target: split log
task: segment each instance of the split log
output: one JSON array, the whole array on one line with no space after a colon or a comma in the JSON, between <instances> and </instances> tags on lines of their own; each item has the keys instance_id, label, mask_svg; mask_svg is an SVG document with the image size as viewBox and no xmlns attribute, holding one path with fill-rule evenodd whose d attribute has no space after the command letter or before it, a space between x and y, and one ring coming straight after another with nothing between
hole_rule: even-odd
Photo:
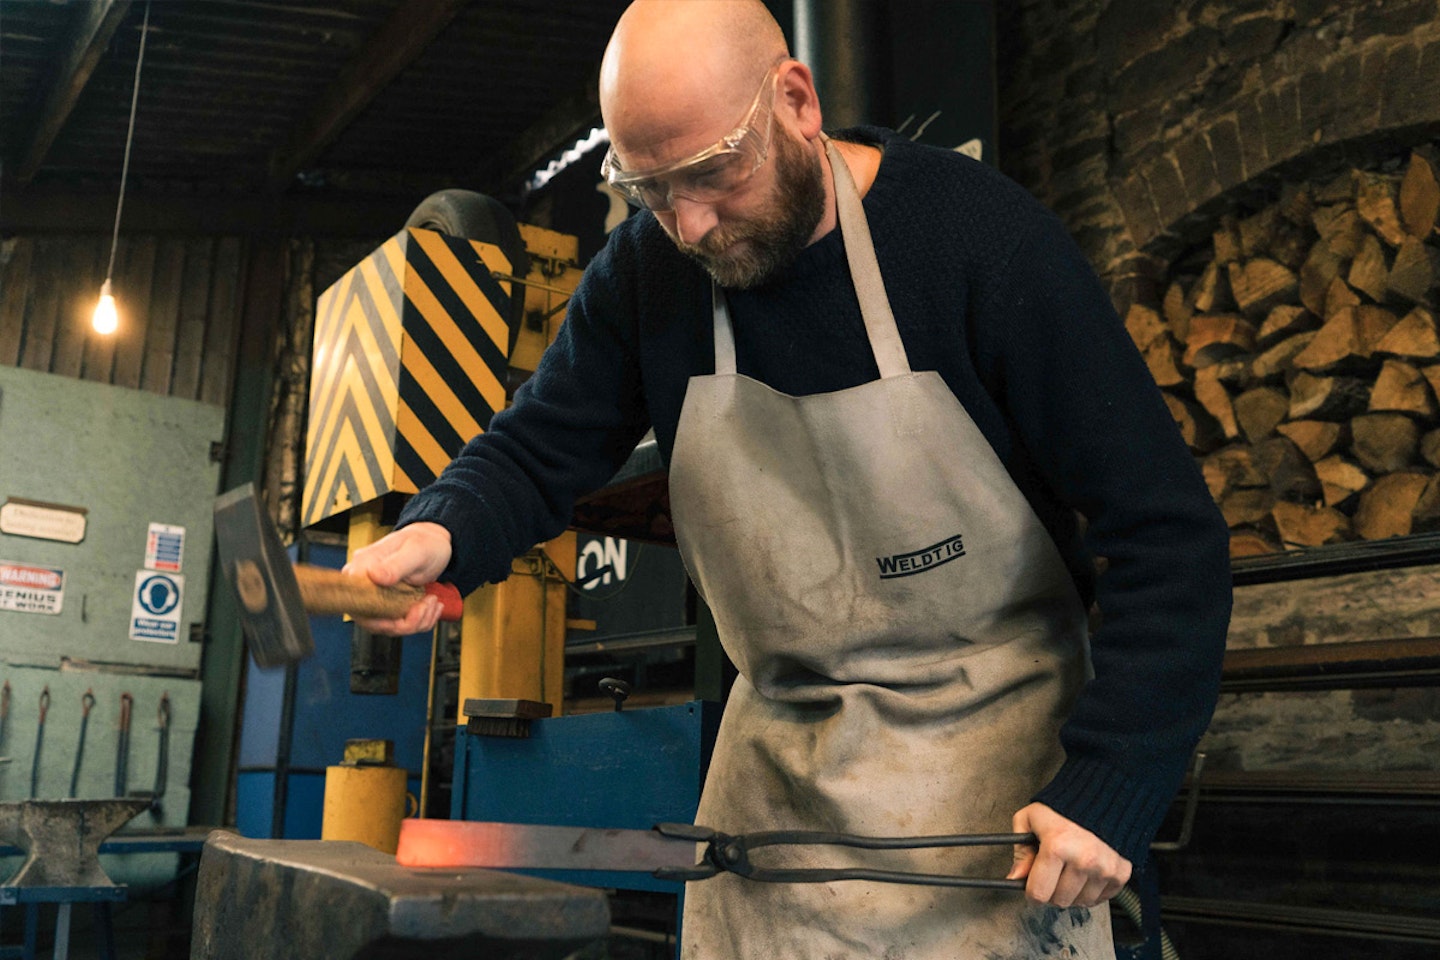
<instances>
[{"instance_id":1,"label":"split log","mask_svg":"<svg viewBox=\"0 0 1440 960\"><path fill-rule=\"evenodd\" d=\"M1287 181L1282 190L1282 195L1278 205L1281 216L1289 225L1308 226L1311 222L1316 205L1312 186L1307 183L1297 184Z\"/></svg>"},{"instance_id":2,"label":"split log","mask_svg":"<svg viewBox=\"0 0 1440 960\"><path fill-rule=\"evenodd\" d=\"M1340 455L1334 455L1315 463L1315 471L1321 485L1323 502L1326 506L1341 509L1348 507L1353 498L1370 484L1371 478L1360 466Z\"/></svg>"},{"instance_id":3,"label":"split log","mask_svg":"<svg viewBox=\"0 0 1440 960\"><path fill-rule=\"evenodd\" d=\"M1386 281L1389 292L1399 298L1415 304L1434 304L1434 287L1440 275L1440 251L1426 243L1410 238L1401 245Z\"/></svg>"},{"instance_id":4,"label":"split log","mask_svg":"<svg viewBox=\"0 0 1440 960\"><path fill-rule=\"evenodd\" d=\"M1201 470L1213 499L1219 502L1224 495L1236 489L1268 488L1269 478L1255 464L1251 449L1242 445L1222 449L1204 458L1201 464Z\"/></svg>"},{"instance_id":5,"label":"split log","mask_svg":"<svg viewBox=\"0 0 1440 960\"><path fill-rule=\"evenodd\" d=\"M1230 442L1240 437L1240 428L1237 421L1232 399L1227 389L1215 373L1221 365L1216 365L1196 371L1193 388L1196 400L1216 422L1224 439Z\"/></svg>"},{"instance_id":6,"label":"split log","mask_svg":"<svg viewBox=\"0 0 1440 960\"><path fill-rule=\"evenodd\" d=\"M1219 228L1212 234L1212 240L1215 262L1223 266L1242 259L1242 242L1238 226L1233 216L1222 216Z\"/></svg>"},{"instance_id":7,"label":"split log","mask_svg":"<svg viewBox=\"0 0 1440 960\"><path fill-rule=\"evenodd\" d=\"M1349 201L1353 201L1355 194L1355 175L1353 171L1345 171L1324 184L1317 186L1314 193L1316 204L1331 204Z\"/></svg>"},{"instance_id":8,"label":"split log","mask_svg":"<svg viewBox=\"0 0 1440 960\"><path fill-rule=\"evenodd\" d=\"M1267 255L1270 251L1280 217L1279 206L1273 204L1255 214L1239 221L1238 230L1243 258L1248 259Z\"/></svg>"},{"instance_id":9,"label":"split log","mask_svg":"<svg viewBox=\"0 0 1440 960\"><path fill-rule=\"evenodd\" d=\"M1340 276L1336 276L1326 291L1321 316L1325 320L1332 318L1336 313L1347 307L1360 305L1361 299Z\"/></svg>"},{"instance_id":10,"label":"split log","mask_svg":"<svg viewBox=\"0 0 1440 960\"><path fill-rule=\"evenodd\" d=\"M1363 241L1360 250L1352 262L1346 278L1349 286L1364 293L1372 300L1378 302L1383 300L1388 289L1389 266L1379 241L1373 236L1367 235Z\"/></svg>"},{"instance_id":11,"label":"split log","mask_svg":"<svg viewBox=\"0 0 1440 960\"><path fill-rule=\"evenodd\" d=\"M1162 327L1160 335L1143 350L1144 359L1152 377L1158 386L1164 388L1175 387L1187 382L1188 378L1178 367L1179 349Z\"/></svg>"},{"instance_id":12,"label":"split log","mask_svg":"<svg viewBox=\"0 0 1440 960\"><path fill-rule=\"evenodd\" d=\"M1420 372L1426 379L1436 396L1440 398L1440 365L1429 365L1424 367L1420 368Z\"/></svg>"},{"instance_id":13,"label":"split log","mask_svg":"<svg viewBox=\"0 0 1440 960\"><path fill-rule=\"evenodd\" d=\"M1183 343L1188 339L1190 322L1194 310L1187 302L1184 288L1179 282L1172 282L1166 293L1162 308L1164 318L1172 336L1178 343Z\"/></svg>"},{"instance_id":14,"label":"split log","mask_svg":"<svg viewBox=\"0 0 1440 960\"><path fill-rule=\"evenodd\" d=\"M1435 230L1440 216L1440 186L1433 167L1423 155L1417 152L1412 154L1399 193L1399 204L1402 222L1408 235L1417 239L1425 239Z\"/></svg>"},{"instance_id":15,"label":"split log","mask_svg":"<svg viewBox=\"0 0 1440 960\"><path fill-rule=\"evenodd\" d=\"M1420 443L1420 453L1423 460L1431 466L1440 467L1440 429L1429 431L1422 436Z\"/></svg>"},{"instance_id":16,"label":"split log","mask_svg":"<svg viewBox=\"0 0 1440 960\"><path fill-rule=\"evenodd\" d=\"M1361 495L1354 519L1354 531L1365 540L1374 540L1409 535L1413 529L1413 514L1430 479L1423 473L1401 472L1381 477Z\"/></svg>"},{"instance_id":17,"label":"split log","mask_svg":"<svg viewBox=\"0 0 1440 960\"><path fill-rule=\"evenodd\" d=\"M1292 358L1292 364L1296 369L1320 373L1356 368L1359 362L1367 356L1357 324L1356 308L1352 307L1341 310L1328 320L1311 338L1304 349Z\"/></svg>"},{"instance_id":18,"label":"split log","mask_svg":"<svg viewBox=\"0 0 1440 960\"><path fill-rule=\"evenodd\" d=\"M1272 240L1270 251L1270 258L1293 272L1299 271L1307 259L1312 243L1313 234L1308 227L1299 226L1286 218L1281 221Z\"/></svg>"},{"instance_id":19,"label":"split log","mask_svg":"<svg viewBox=\"0 0 1440 960\"><path fill-rule=\"evenodd\" d=\"M1368 231L1358 212L1349 204L1318 208L1313 221L1321 242L1337 259L1347 261L1352 259L1358 254L1362 242Z\"/></svg>"},{"instance_id":20,"label":"split log","mask_svg":"<svg viewBox=\"0 0 1440 960\"><path fill-rule=\"evenodd\" d=\"M1231 531L1229 556L1233 559L1268 555L1281 552L1284 550L1278 542L1258 531L1247 529Z\"/></svg>"},{"instance_id":21,"label":"split log","mask_svg":"<svg viewBox=\"0 0 1440 960\"><path fill-rule=\"evenodd\" d=\"M1232 308L1234 304L1229 288L1227 274L1218 263L1212 261L1192 288L1189 303L1195 314L1219 313Z\"/></svg>"},{"instance_id":22,"label":"split log","mask_svg":"<svg viewBox=\"0 0 1440 960\"><path fill-rule=\"evenodd\" d=\"M1236 397L1233 404L1235 417L1242 433L1248 442L1255 444L1272 435L1279 424L1285 419L1289 406L1289 397L1285 391L1274 387L1260 387L1246 391Z\"/></svg>"},{"instance_id":23,"label":"split log","mask_svg":"<svg viewBox=\"0 0 1440 960\"><path fill-rule=\"evenodd\" d=\"M1277 499L1295 502L1314 502L1322 497L1322 489L1314 467L1293 442L1283 437L1275 437L1251 447L1252 461L1256 469L1267 477L1269 489Z\"/></svg>"},{"instance_id":24,"label":"split log","mask_svg":"<svg viewBox=\"0 0 1440 960\"><path fill-rule=\"evenodd\" d=\"M1412 511L1412 533L1440 531L1440 476L1432 476L1426 486Z\"/></svg>"},{"instance_id":25,"label":"split log","mask_svg":"<svg viewBox=\"0 0 1440 960\"><path fill-rule=\"evenodd\" d=\"M1306 458L1314 463L1329 457L1343 444L1348 442L1348 433L1346 425L1318 420L1300 420L1281 424L1276 428L1279 434L1291 440Z\"/></svg>"},{"instance_id":26,"label":"split log","mask_svg":"<svg viewBox=\"0 0 1440 960\"><path fill-rule=\"evenodd\" d=\"M1364 357L1371 357L1379 343L1398 325L1400 318L1396 313L1379 306L1360 304L1353 308L1357 331Z\"/></svg>"},{"instance_id":27,"label":"split log","mask_svg":"<svg viewBox=\"0 0 1440 960\"><path fill-rule=\"evenodd\" d=\"M1150 307L1137 303L1132 305L1126 313L1124 324L1137 348L1143 352L1159 337L1166 335L1167 331L1158 313Z\"/></svg>"},{"instance_id":28,"label":"split log","mask_svg":"<svg viewBox=\"0 0 1440 960\"><path fill-rule=\"evenodd\" d=\"M1278 343L1255 358L1249 365L1249 372L1254 379L1261 382L1273 379L1295 369L1294 359L1305 350L1317 335L1313 331L1300 334Z\"/></svg>"},{"instance_id":29,"label":"split log","mask_svg":"<svg viewBox=\"0 0 1440 960\"><path fill-rule=\"evenodd\" d=\"M1257 332L1256 343L1258 348L1265 349L1288 337L1315 329L1320 325L1317 317L1303 306L1290 304L1275 306L1269 313Z\"/></svg>"},{"instance_id":30,"label":"split log","mask_svg":"<svg viewBox=\"0 0 1440 960\"><path fill-rule=\"evenodd\" d=\"M1418 360L1431 360L1440 358L1440 333L1437 329L1435 315L1426 309L1417 307L1400 320L1387 334L1376 343L1373 352L1378 355Z\"/></svg>"},{"instance_id":31,"label":"split log","mask_svg":"<svg viewBox=\"0 0 1440 960\"><path fill-rule=\"evenodd\" d=\"M1182 362L1193 369L1203 367L1240 354L1252 351L1255 343L1255 327L1243 317L1235 314L1196 314L1191 321L1190 333Z\"/></svg>"},{"instance_id":32,"label":"split log","mask_svg":"<svg viewBox=\"0 0 1440 960\"><path fill-rule=\"evenodd\" d=\"M1206 411L1195 402L1166 393L1162 395L1187 446L1195 453L1206 453L1215 448L1220 442L1221 432L1219 427Z\"/></svg>"},{"instance_id":33,"label":"split log","mask_svg":"<svg viewBox=\"0 0 1440 960\"><path fill-rule=\"evenodd\" d=\"M1434 417L1438 410L1435 396L1426 379L1419 370L1407 363L1397 360L1386 360L1372 389L1368 408L1372 413L1389 412L1408 414L1420 418Z\"/></svg>"},{"instance_id":34,"label":"split log","mask_svg":"<svg viewBox=\"0 0 1440 960\"><path fill-rule=\"evenodd\" d=\"M1317 316L1324 317L1327 294L1333 282L1339 279L1349 262L1349 258L1341 258L1322 242L1313 245L1310 252L1300 270L1300 302Z\"/></svg>"},{"instance_id":35,"label":"split log","mask_svg":"<svg viewBox=\"0 0 1440 960\"><path fill-rule=\"evenodd\" d=\"M1341 309L1322 326L1304 350L1295 356L1293 363L1295 368L1317 373L1330 373L1364 368L1378 345L1400 321L1393 312L1377 306L1362 304Z\"/></svg>"},{"instance_id":36,"label":"split log","mask_svg":"<svg viewBox=\"0 0 1440 960\"><path fill-rule=\"evenodd\" d=\"M1218 504L1228 527L1232 528L1245 525L1257 524L1266 521L1272 521L1270 515L1276 503L1276 497L1267 489L1237 489L1226 494Z\"/></svg>"},{"instance_id":37,"label":"split log","mask_svg":"<svg viewBox=\"0 0 1440 960\"><path fill-rule=\"evenodd\" d=\"M1356 208L1360 215L1389 246L1398 247L1407 236L1401 224L1398 203L1398 191L1396 181L1385 174L1367 173L1358 173L1356 177Z\"/></svg>"},{"instance_id":38,"label":"split log","mask_svg":"<svg viewBox=\"0 0 1440 960\"><path fill-rule=\"evenodd\" d=\"M1237 262L1229 264L1228 272L1232 293L1240 310L1248 316L1263 317L1275 306L1293 300L1298 293L1299 281L1294 272L1274 259L1256 258L1242 264Z\"/></svg>"},{"instance_id":39,"label":"split log","mask_svg":"<svg viewBox=\"0 0 1440 960\"><path fill-rule=\"evenodd\" d=\"M1404 414L1378 413L1355 417L1351 422L1351 451L1361 464L1375 474L1393 473L1411 465L1418 451L1419 429L1414 420Z\"/></svg>"},{"instance_id":40,"label":"split log","mask_svg":"<svg viewBox=\"0 0 1440 960\"><path fill-rule=\"evenodd\" d=\"M1324 377L1301 373L1291 380L1289 387L1291 400L1288 419L1304 419L1343 420L1364 412L1368 406L1370 384L1363 380L1351 377Z\"/></svg>"},{"instance_id":41,"label":"split log","mask_svg":"<svg viewBox=\"0 0 1440 960\"><path fill-rule=\"evenodd\" d=\"M1332 508L1320 506L1310 506L1281 501L1271 511L1282 544L1311 547L1351 540L1353 536L1350 518L1341 512Z\"/></svg>"}]
</instances>

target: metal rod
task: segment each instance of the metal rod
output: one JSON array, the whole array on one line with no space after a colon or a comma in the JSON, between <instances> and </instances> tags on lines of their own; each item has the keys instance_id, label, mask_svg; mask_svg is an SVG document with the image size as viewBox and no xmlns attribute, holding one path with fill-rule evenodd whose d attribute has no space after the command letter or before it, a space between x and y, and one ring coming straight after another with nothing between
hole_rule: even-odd
<instances>
[{"instance_id":1,"label":"metal rod","mask_svg":"<svg viewBox=\"0 0 1440 960\"><path fill-rule=\"evenodd\" d=\"M563 295L568 298L574 295L574 290L562 288L547 284L492 270L491 277L495 280L514 283L544 291Z\"/></svg>"},{"instance_id":2,"label":"metal rod","mask_svg":"<svg viewBox=\"0 0 1440 960\"><path fill-rule=\"evenodd\" d=\"M432 731L434 723L435 683L436 685L439 639L441 625L437 624L432 632L427 697L426 715L427 719L423 748L420 792L417 815L422 818L428 816L428 799L431 770Z\"/></svg>"},{"instance_id":3,"label":"metal rod","mask_svg":"<svg viewBox=\"0 0 1440 960\"><path fill-rule=\"evenodd\" d=\"M34 754L32 762L32 767L29 797L34 800L37 796L45 722L50 703L50 696L47 684L42 691L39 701L39 711Z\"/></svg>"},{"instance_id":4,"label":"metal rod","mask_svg":"<svg viewBox=\"0 0 1440 960\"><path fill-rule=\"evenodd\" d=\"M77 747L68 794L68 798L75 798L77 794L79 778L82 766L88 724L91 711L96 701L92 689L88 689L82 697L82 716Z\"/></svg>"}]
</instances>

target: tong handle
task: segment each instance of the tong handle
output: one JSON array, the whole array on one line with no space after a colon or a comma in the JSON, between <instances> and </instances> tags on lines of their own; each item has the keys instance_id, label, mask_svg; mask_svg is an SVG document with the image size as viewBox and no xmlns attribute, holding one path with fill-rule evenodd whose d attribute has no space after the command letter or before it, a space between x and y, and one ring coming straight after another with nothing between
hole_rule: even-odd
<instances>
[{"instance_id":1,"label":"tong handle","mask_svg":"<svg viewBox=\"0 0 1440 960\"><path fill-rule=\"evenodd\" d=\"M757 847L784 845L835 845L866 849L913 849L947 847L1022 845L1034 846L1039 843L1034 833L971 834L889 838L804 830L765 831L735 836L726 835L705 827L664 822L653 827L662 836L707 844L702 861L690 868L664 868L654 872L655 878L682 881L706 879L720 872L731 872L757 882L824 882L851 880L956 887L1010 890L1024 890L1026 880L963 877L861 868L767 868L754 866L749 859L749 850Z\"/></svg>"}]
</instances>

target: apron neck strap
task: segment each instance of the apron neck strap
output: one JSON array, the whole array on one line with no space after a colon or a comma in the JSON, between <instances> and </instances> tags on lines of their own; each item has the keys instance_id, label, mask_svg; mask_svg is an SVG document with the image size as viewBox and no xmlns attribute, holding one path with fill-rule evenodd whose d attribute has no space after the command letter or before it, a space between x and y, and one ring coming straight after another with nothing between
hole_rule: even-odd
<instances>
[{"instance_id":1,"label":"apron neck strap","mask_svg":"<svg viewBox=\"0 0 1440 960\"><path fill-rule=\"evenodd\" d=\"M714 321L715 371L716 375L733 375L737 372L736 355L731 321L728 309L728 303L718 282L712 279L712 298Z\"/></svg>"},{"instance_id":2,"label":"apron neck strap","mask_svg":"<svg viewBox=\"0 0 1440 960\"><path fill-rule=\"evenodd\" d=\"M908 375L911 370L883 284L869 228L857 187L841 154L828 135L824 141L835 187L838 218L851 275L880 376L884 378Z\"/></svg>"},{"instance_id":3,"label":"apron neck strap","mask_svg":"<svg viewBox=\"0 0 1440 960\"><path fill-rule=\"evenodd\" d=\"M857 188L843 158L831 139L822 133L835 187L837 214L850 272L871 346L881 378L910 375L911 369L885 291L863 207ZM712 280L716 374L727 375L736 373L735 347L728 307L721 287Z\"/></svg>"}]
</instances>

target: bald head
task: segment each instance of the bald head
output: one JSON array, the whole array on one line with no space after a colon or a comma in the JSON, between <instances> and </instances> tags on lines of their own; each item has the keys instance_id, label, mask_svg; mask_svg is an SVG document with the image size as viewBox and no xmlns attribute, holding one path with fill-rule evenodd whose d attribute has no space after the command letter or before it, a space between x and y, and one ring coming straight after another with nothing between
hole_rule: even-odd
<instances>
[{"instance_id":1,"label":"bald head","mask_svg":"<svg viewBox=\"0 0 1440 960\"><path fill-rule=\"evenodd\" d=\"M772 64L789 55L782 31L761 0L636 0L619 20L602 61L599 86L601 112L618 153L633 167L663 162L665 152L681 155L706 146L740 119Z\"/></svg>"}]
</instances>

